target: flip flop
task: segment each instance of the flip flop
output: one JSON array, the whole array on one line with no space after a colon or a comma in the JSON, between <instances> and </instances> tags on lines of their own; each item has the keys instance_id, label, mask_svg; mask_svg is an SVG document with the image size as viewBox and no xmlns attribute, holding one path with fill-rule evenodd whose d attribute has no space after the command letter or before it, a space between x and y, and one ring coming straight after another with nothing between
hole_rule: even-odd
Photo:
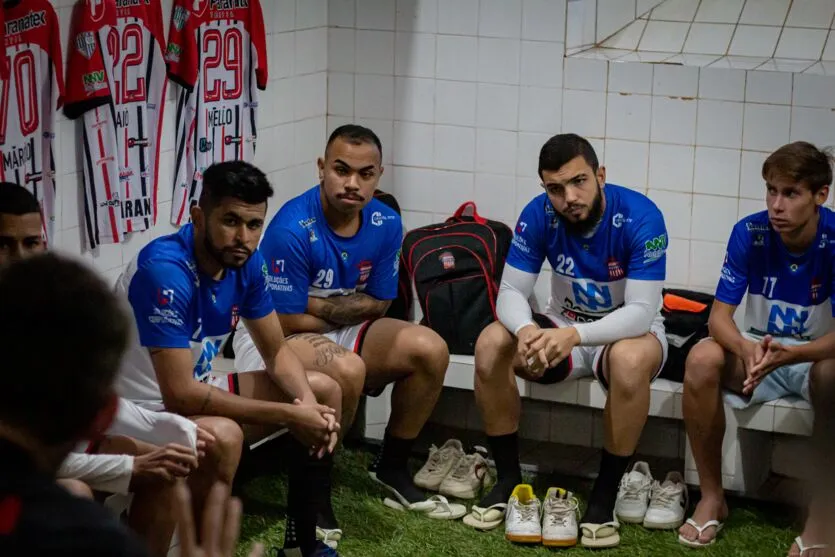
<instances>
[{"instance_id":1,"label":"flip flop","mask_svg":"<svg viewBox=\"0 0 835 557\"><path fill-rule=\"evenodd\" d=\"M380 480L374 472L368 474L372 479L393 497L384 497L383 504L395 510L403 510L424 513L428 513L434 511L436 507L436 502L430 498L426 500L411 503L401 494L396 489Z\"/></svg>"},{"instance_id":2,"label":"flip flop","mask_svg":"<svg viewBox=\"0 0 835 557\"><path fill-rule=\"evenodd\" d=\"M507 507L507 503L498 503L486 508L473 505L469 514L463 518L463 523L478 530L485 531L491 530L501 525L504 520Z\"/></svg>"},{"instance_id":3,"label":"flip flop","mask_svg":"<svg viewBox=\"0 0 835 557\"><path fill-rule=\"evenodd\" d=\"M697 537L693 540L689 540L680 534L678 536L678 540L680 544L693 548L703 548L713 545L718 537L724 526L724 524L717 520L710 520L699 526L692 518L688 518L685 522L697 531ZM714 536L710 541L703 543L699 541L703 532L710 527L716 527L716 532Z\"/></svg>"},{"instance_id":4,"label":"flip flop","mask_svg":"<svg viewBox=\"0 0 835 557\"><path fill-rule=\"evenodd\" d=\"M810 551L818 549L828 549L828 544L816 544L805 546L800 536L799 536L794 539L794 542L797 546L799 550L799 555L802 557L806 551Z\"/></svg>"},{"instance_id":5,"label":"flip flop","mask_svg":"<svg viewBox=\"0 0 835 557\"><path fill-rule=\"evenodd\" d=\"M440 495L436 495L429 498L436 503L435 509L425 514L426 516L433 519L442 520L456 520L467 514L467 510L465 505L458 503L449 503L446 497Z\"/></svg>"},{"instance_id":6,"label":"flip flop","mask_svg":"<svg viewBox=\"0 0 835 557\"><path fill-rule=\"evenodd\" d=\"M316 528L316 539L321 541L333 550L337 549L338 543L341 539L343 533L341 529L325 529L318 526Z\"/></svg>"},{"instance_id":7,"label":"flip flop","mask_svg":"<svg viewBox=\"0 0 835 557\"><path fill-rule=\"evenodd\" d=\"M583 547L594 548L611 548L619 545L620 539L618 531L620 524L615 520L600 524L588 523L581 523L580 528L582 532L582 536L580 542Z\"/></svg>"}]
</instances>

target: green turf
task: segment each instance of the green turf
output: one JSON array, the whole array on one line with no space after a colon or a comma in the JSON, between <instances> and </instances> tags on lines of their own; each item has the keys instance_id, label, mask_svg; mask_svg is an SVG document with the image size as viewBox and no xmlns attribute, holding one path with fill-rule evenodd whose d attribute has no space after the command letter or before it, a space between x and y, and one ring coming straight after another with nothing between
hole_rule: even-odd
<instances>
[{"instance_id":1,"label":"green turf","mask_svg":"<svg viewBox=\"0 0 835 557\"><path fill-rule=\"evenodd\" d=\"M552 550L540 546L528 547L513 545L503 539L503 527L488 533L476 532L459 522L438 521L412 514L399 513L382 506L379 491L365 473L372 454L364 450L342 450L338 456L334 479L334 507L345 534L339 546L340 555L349 557L445 556L458 557L527 555L534 556L552 555L556 550L565 555L589 554L590 549ZM621 526L621 545L617 548L603 551L602 555L615 557L626 556L667 557L679 555L752 557L785 556L797 531L796 517L793 511L784 508L757 505L746 501L733 501L731 515L717 544L713 547L697 551L678 545L674 532L650 532L638 526L626 525ZM245 516L238 555L244 556L251 542L260 541L270 547L280 547L283 537L286 484L284 475L258 477L246 483L243 490ZM584 494L588 492L588 483L574 478L543 478L534 478L536 493L542 498L549 484L561 485Z\"/></svg>"}]
</instances>

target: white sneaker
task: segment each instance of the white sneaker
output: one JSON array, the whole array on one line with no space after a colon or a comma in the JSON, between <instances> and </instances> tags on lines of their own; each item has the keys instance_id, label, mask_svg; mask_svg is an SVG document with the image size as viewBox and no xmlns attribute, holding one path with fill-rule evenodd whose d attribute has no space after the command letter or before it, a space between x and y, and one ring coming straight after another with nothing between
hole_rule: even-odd
<instances>
[{"instance_id":1,"label":"white sneaker","mask_svg":"<svg viewBox=\"0 0 835 557\"><path fill-rule=\"evenodd\" d=\"M442 481L439 490L442 495L464 499L472 499L476 497L484 484L487 477L489 468L485 456L486 450L478 446L474 453L461 456L452 470Z\"/></svg>"},{"instance_id":2,"label":"white sneaker","mask_svg":"<svg viewBox=\"0 0 835 557\"><path fill-rule=\"evenodd\" d=\"M428 490L437 491L444 479L458 462L459 459L465 455L461 442L456 439L449 439L440 449L433 445L431 446L428 459L421 469L414 475L414 483L419 487Z\"/></svg>"},{"instance_id":3,"label":"white sneaker","mask_svg":"<svg viewBox=\"0 0 835 557\"><path fill-rule=\"evenodd\" d=\"M541 516L541 504L534 494L531 486L527 484L521 484L516 486L508 502L505 527L505 536L508 541L519 543L540 543L542 539Z\"/></svg>"},{"instance_id":4,"label":"white sneaker","mask_svg":"<svg viewBox=\"0 0 835 557\"><path fill-rule=\"evenodd\" d=\"M571 492L560 488L550 487L545 498L542 525L542 544L549 547L570 547L577 544L578 528L577 518L578 508L578 501Z\"/></svg>"},{"instance_id":5,"label":"white sneaker","mask_svg":"<svg viewBox=\"0 0 835 557\"><path fill-rule=\"evenodd\" d=\"M648 508L653 480L648 464L642 461L635 463L631 471L625 474L622 478L616 501L615 509L616 515L625 523L642 523Z\"/></svg>"},{"instance_id":6,"label":"white sneaker","mask_svg":"<svg viewBox=\"0 0 835 557\"><path fill-rule=\"evenodd\" d=\"M683 524L685 515L689 502L688 489L681 474L675 471L668 473L663 483L655 482L652 489L652 494L648 509L643 521L644 528L652 529L677 529Z\"/></svg>"}]
</instances>

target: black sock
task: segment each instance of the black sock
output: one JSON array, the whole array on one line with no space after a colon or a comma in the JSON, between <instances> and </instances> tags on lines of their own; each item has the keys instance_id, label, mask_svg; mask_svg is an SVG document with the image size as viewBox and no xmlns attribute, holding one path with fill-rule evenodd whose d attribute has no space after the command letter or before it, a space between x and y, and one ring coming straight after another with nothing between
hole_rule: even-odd
<instances>
[{"instance_id":1,"label":"black sock","mask_svg":"<svg viewBox=\"0 0 835 557\"><path fill-rule=\"evenodd\" d=\"M332 505L332 485L331 478L333 467L333 455L327 455L320 459L313 459L309 465L308 470L312 478L312 491L310 495L317 510L317 516L316 525L324 529L338 529L339 527Z\"/></svg>"},{"instance_id":2,"label":"black sock","mask_svg":"<svg viewBox=\"0 0 835 557\"><path fill-rule=\"evenodd\" d=\"M290 461L288 476L287 515L284 548L299 548L304 556L312 553L316 545L316 538L315 534L317 509L314 500L309 496L314 489L315 474L310 473L311 456L303 445L293 438L288 454Z\"/></svg>"},{"instance_id":3,"label":"black sock","mask_svg":"<svg viewBox=\"0 0 835 557\"><path fill-rule=\"evenodd\" d=\"M516 485L522 483L521 469L519 464L518 431L510 434L495 436L488 436L488 440L497 471L497 482L488 494L479 502L478 506L485 508L498 503L506 503Z\"/></svg>"},{"instance_id":4,"label":"black sock","mask_svg":"<svg viewBox=\"0 0 835 557\"><path fill-rule=\"evenodd\" d=\"M425 495L414 484L408 469L408 461L415 439L404 439L392 436L388 431L386 431L380 452L372 465L372 469L376 474L379 480L394 489L410 503L424 501Z\"/></svg>"},{"instance_id":5,"label":"black sock","mask_svg":"<svg viewBox=\"0 0 835 557\"><path fill-rule=\"evenodd\" d=\"M587 508L581 522L587 522L595 524L599 524L611 521L614 515L614 509L620 482L630 463L632 456L620 456L614 455L603 449L599 473L590 494Z\"/></svg>"}]
</instances>

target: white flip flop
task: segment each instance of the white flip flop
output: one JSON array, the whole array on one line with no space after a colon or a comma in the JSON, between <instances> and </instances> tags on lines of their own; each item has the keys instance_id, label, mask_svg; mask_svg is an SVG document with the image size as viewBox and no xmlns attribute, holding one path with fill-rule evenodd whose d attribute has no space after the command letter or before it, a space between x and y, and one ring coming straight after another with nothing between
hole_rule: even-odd
<instances>
[{"instance_id":1,"label":"white flip flop","mask_svg":"<svg viewBox=\"0 0 835 557\"><path fill-rule=\"evenodd\" d=\"M708 547L714 544L725 524L717 520L710 520L699 526L692 518L688 518L685 522L697 531L697 537L693 540L689 540L680 534L678 536L679 543L688 547L695 548L701 548ZM716 532L714 536L709 542L703 543L699 541L703 532L710 527L716 527Z\"/></svg>"},{"instance_id":2,"label":"white flip flop","mask_svg":"<svg viewBox=\"0 0 835 557\"><path fill-rule=\"evenodd\" d=\"M430 498L436 505L434 510L427 513L426 516L433 519L442 520L456 520L467 514L467 510L465 505L458 503L449 503L446 497L440 495L436 495Z\"/></svg>"},{"instance_id":3,"label":"white flip flop","mask_svg":"<svg viewBox=\"0 0 835 557\"><path fill-rule=\"evenodd\" d=\"M620 524L615 520L600 524L590 523L581 523L579 527L582 533L580 542L583 547L594 548L609 548L616 547L620 542L620 537L618 531Z\"/></svg>"},{"instance_id":4,"label":"white flip flop","mask_svg":"<svg viewBox=\"0 0 835 557\"><path fill-rule=\"evenodd\" d=\"M426 513L434 511L437 503L430 498L426 500L411 503L394 488L380 480L375 473L369 473L369 477L394 497L384 497L383 504L390 508L397 510L402 510L415 512Z\"/></svg>"},{"instance_id":5,"label":"white flip flop","mask_svg":"<svg viewBox=\"0 0 835 557\"><path fill-rule=\"evenodd\" d=\"M339 541L341 541L343 531L340 529L325 529L318 526L316 528L316 539L321 541L333 550L337 549Z\"/></svg>"},{"instance_id":6,"label":"white flip flop","mask_svg":"<svg viewBox=\"0 0 835 557\"><path fill-rule=\"evenodd\" d=\"M464 517L463 523L478 530L487 531L494 529L504 522L507 507L507 503L498 503L485 508L473 505L470 513Z\"/></svg>"},{"instance_id":7,"label":"white flip flop","mask_svg":"<svg viewBox=\"0 0 835 557\"><path fill-rule=\"evenodd\" d=\"M794 539L794 542L797 546L799 550L799 555L802 557L806 551L810 551L818 549L828 549L829 545L827 544L816 544L805 546L800 536L799 536Z\"/></svg>"}]
</instances>

